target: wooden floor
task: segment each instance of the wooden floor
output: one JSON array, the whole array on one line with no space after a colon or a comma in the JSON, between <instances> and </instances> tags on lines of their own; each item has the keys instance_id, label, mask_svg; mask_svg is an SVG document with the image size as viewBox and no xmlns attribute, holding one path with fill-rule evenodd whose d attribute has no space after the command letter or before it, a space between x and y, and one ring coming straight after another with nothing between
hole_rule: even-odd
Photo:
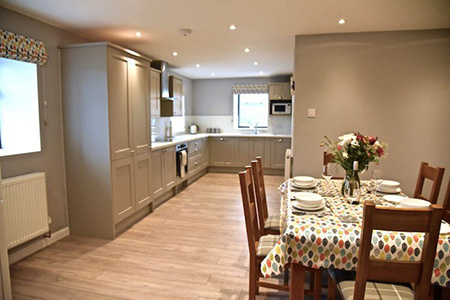
<instances>
[{"instance_id":1,"label":"wooden floor","mask_svg":"<svg viewBox=\"0 0 450 300\"><path fill-rule=\"evenodd\" d=\"M248 250L238 178L238 174L219 174L209 173L187 188L181 193L160 206L151 214L113 241L81 237L70 236L16 263L11 266L12 287L14 299L212 299L248 299ZM279 176L266 176L266 182L270 211L279 211L279 199L277 187L284 180ZM287 299L286 293L261 288L261 294L257 299Z\"/></svg>"}]
</instances>

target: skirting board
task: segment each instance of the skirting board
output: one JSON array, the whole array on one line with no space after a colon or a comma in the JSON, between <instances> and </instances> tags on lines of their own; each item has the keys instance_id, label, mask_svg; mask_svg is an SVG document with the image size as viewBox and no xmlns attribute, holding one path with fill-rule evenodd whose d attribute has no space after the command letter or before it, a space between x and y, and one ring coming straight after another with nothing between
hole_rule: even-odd
<instances>
[{"instance_id":1,"label":"skirting board","mask_svg":"<svg viewBox=\"0 0 450 300\"><path fill-rule=\"evenodd\" d=\"M30 244L23 248L13 252L9 254L9 263L10 265L48 246L64 238L65 237L70 235L69 227L66 227L52 234L50 238L45 238L45 237L37 239L36 241L32 241Z\"/></svg>"}]
</instances>

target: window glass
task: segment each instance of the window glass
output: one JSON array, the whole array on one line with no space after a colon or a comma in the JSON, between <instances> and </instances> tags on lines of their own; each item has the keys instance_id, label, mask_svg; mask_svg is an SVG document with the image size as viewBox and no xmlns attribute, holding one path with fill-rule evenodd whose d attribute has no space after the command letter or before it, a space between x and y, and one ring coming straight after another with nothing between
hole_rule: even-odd
<instances>
[{"instance_id":1,"label":"window glass","mask_svg":"<svg viewBox=\"0 0 450 300\"><path fill-rule=\"evenodd\" d=\"M237 106L238 124L238 128L268 128L268 94L239 94L234 96L237 97Z\"/></svg>"},{"instance_id":2,"label":"window glass","mask_svg":"<svg viewBox=\"0 0 450 300\"><path fill-rule=\"evenodd\" d=\"M0 58L0 146L0 156L12 155L26 153L41 151L39 114L38 91L37 64L29 63L4 58Z\"/></svg>"}]
</instances>

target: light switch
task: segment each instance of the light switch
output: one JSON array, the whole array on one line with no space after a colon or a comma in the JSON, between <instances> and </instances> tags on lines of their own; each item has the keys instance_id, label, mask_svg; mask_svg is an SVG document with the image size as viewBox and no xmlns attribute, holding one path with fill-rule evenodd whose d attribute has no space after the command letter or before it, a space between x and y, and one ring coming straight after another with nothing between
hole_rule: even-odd
<instances>
[{"instance_id":1,"label":"light switch","mask_svg":"<svg viewBox=\"0 0 450 300\"><path fill-rule=\"evenodd\" d=\"M315 118L316 114L316 110L312 108L310 109L308 109L308 118Z\"/></svg>"}]
</instances>

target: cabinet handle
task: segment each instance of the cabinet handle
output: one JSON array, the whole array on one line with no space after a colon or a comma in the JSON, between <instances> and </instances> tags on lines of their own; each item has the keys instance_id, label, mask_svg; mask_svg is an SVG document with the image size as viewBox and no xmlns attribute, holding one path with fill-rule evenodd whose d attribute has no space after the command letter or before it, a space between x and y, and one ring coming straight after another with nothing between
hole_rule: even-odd
<instances>
[{"instance_id":1,"label":"cabinet handle","mask_svg":"<svg viewBox=\"0 0 450 300\"><path fill-rule=\"evenodd\" d=\"M225 138L220 138L220 141L223 141L224 139Z\"/></svg>"},{"instance_id":2,"label":"cabinet handle","mask_svg":"<svg viewBox=\"0 0 450 300\"><path fill-rule=\"evenodd\" d=\"M279 99L282 100L283 99L282 96L279 96Z\"/></svg>"},{"instance_id":3,"label":"cabinet handle","mask_svg":"<svg viewBox=\"0 0 450 300\"><path fill-rule=\"evenodd\" d=\"M193 163L196 165L199 163L197 162Z\"/></svg>"},{"instance_id":4,"label":"cabinet handle","mask_svg":"<svg viewBox=\"0 0 450 300\"><path fill-rule=\"evenodd\" d=\"M195 141L194 145L198 145L197 141L196 143Z\"/></svg>"},{"instance_id":5,"label":"cabinet handle","mask_svg":"<svg viewBox=\"0 0 450 300\"><path fill-rule=\"evenodd\" d=\"M195 152L199 151L197 150L199 149L195 148Z\"/></svg>"},{"instance_id":6,"label":"cabinet handle","mask_svg":"<svg viewBox=\"0 0 450 300\"><path fill-rule=\"evenodd\" d=\"M132 153L130 154L134 154L135 151L133 150L129 151Z\"/></svg>"},{"instance_id":7,"label":"cabinet handle","mask_svg":"<svg viewBox=\"0 0 450 300\"><path fill-rule=\"evenodd\" d=\"M282 139L279 139L278 142L282 142Z\"/></svg>"}]
</instances>

